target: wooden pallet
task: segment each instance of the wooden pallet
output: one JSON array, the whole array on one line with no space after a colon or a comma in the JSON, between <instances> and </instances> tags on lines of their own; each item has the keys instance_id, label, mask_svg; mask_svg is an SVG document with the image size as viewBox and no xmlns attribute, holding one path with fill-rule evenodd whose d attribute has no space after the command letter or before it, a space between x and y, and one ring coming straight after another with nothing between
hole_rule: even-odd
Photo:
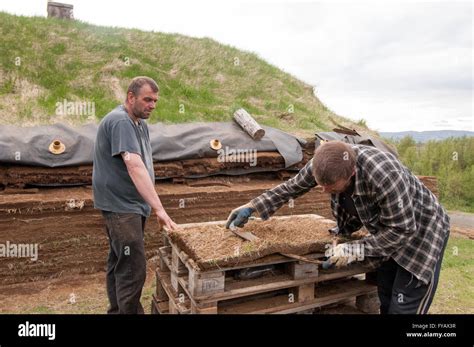
<instances>
[{"instance_id":1,"label":"wooden pallet","mask_svg":"<svg viewBox=\"0 0 474 347\"><path fill-rule=\"evenodd\" d=\"M341 269L319 270L317 264L303 262L280 255L267 256L250 264L240 265L202 272L192 260L165 236L165 245L159 249L160 263L156 273L157 281L154 307L156 312L176 314L195 313L199 314L234 313L298 313L360 296L369 296L376 292L375 285L365 280L351 278L356 275L363 276L370 270L358 264ZM272 266L274 270L269 274L260 278L250 279L236 279L236 274L253 269L260 269L267 266ZM311 254L306 256L315 259L322 258L324 254Z\"/></svg>"}]
</instances>

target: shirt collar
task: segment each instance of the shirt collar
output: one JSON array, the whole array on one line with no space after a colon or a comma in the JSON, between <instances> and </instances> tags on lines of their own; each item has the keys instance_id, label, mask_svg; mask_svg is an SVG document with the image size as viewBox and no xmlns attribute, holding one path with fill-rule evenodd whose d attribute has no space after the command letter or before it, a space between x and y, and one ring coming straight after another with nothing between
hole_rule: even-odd
<instances>
[{"instance_id":1,"label":"shirt collar","mask_svg":"<svg viewBox=\"0 0 474 347\"><path fill-rule=\"evenodd\" d=\"M363 180L362 168L360 166L358 162L359 153L359 149L355 146L352 146L356 154L356 164L354 190L352 196L359 195L365 195Z\"/></svg>"}]
</instances>

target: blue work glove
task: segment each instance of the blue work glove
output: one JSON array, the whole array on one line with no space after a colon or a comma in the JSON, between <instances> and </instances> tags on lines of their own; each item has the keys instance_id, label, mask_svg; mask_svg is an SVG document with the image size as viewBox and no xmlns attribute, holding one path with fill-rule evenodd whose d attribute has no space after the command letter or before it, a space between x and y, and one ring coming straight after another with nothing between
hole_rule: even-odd
<instances>
[{"instance_id":1,"label":"blue work glove","mask_svg":"<svg viewBox=\"0 0 474 347\"><path fill-rule=\"evenodd\" d=\"M226 228L228 229L232 227L238 227L242 228L248 221L250 217L255 211L255 209L248 203L248 204L244 205L233 210L230 214L227 220L226 224Z\"/></svg>"}]
</instances>

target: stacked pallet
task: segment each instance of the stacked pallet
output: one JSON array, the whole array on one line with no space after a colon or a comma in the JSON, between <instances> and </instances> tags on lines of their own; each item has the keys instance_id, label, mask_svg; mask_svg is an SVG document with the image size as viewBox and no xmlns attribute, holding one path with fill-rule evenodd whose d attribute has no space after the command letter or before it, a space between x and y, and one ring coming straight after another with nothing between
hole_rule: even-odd
<instances>
[{"instance_id":1,"label":"stacked pallet","mask_svg":"<svg viewBox=\"0 0 474 347\"><path fill-rule=\"evenodd\" d=\"M227 259L223 264L220 259L215 259L215 267L203 269L202 262L195 259L167 234L159 253L160 263L156 270L156 290L152 300L152 313L165 314L246 314L281 313L306 313L315 309L342 302L354 300L360 309L367 312L367 303L372 301L376 292L376 287L371 280L372 276L364 276L372 270L359 264L340 269L321 270L316 263L305 262L276 253L270 254L250 261L243 256L241 262ZM312 252L304 255L306 259L315 260L324 258L324 252ZM199 233L197 227L204 227L206 222L185 227ZM315 215L315 222L333 223ZM295 219L290 218L285 221L291 224Z\"/></svg>"}]
</instances>

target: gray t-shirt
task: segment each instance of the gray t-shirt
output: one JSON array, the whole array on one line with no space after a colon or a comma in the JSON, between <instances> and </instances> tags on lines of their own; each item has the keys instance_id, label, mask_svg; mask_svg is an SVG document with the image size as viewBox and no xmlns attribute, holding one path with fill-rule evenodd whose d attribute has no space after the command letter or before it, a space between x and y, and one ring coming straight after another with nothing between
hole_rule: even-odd
<instances>
[{"instance_id":1,"label":"gray t-shirt","mask_svg":"<svg viewBox=\"0 0 474 347\"><path fill-rule=\"evenodd\" d=\"M136 213L148 217L151 211L150 207L140 195L129 175L121 153L126 152L139 154L145 165L153 182L155 181L150 140L148 126L144 120L140 120L138 125L134 124L123 105L120 105L103 118L99 125L94 149L93 172L92 178L93 184L94 207L100 210L123 213Z\"/></svg>"}]
</instances>

